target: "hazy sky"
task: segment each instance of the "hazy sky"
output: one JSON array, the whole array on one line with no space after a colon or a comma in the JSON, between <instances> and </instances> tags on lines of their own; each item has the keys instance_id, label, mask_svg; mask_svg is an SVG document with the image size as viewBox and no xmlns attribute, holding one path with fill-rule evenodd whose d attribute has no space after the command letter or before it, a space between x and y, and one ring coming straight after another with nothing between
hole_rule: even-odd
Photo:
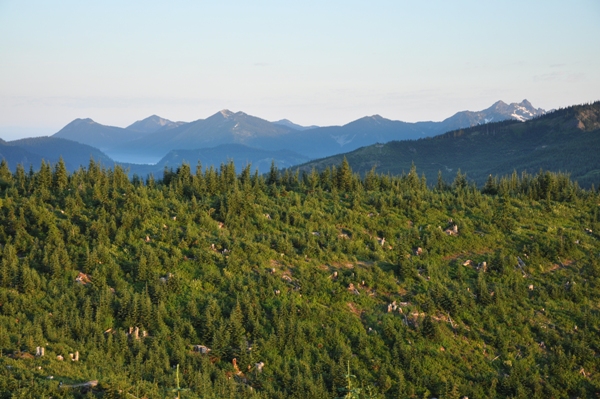
<instances>
[{"instance_id":1,"label":"hazy sky","mask_svg":"<svg viewBox=\"0 0 600 399\"><path fill-rule=\"evenodd\" d=\"M496 101L519 102L527 97L535 106L549 109L600 99L600 0L465 1L337 0L317 1L111 1L54 1L0 0L0 137L10 139L20 135L52 134L75 118L89 117L102 124L124 126L155 113L171 120L189 121L207 117L222 109L241 111L270 120L286 118L301 124L343 124L366 115L379 114L387 118L407 121L441 120L461 110L482 110Z\"/></svg>"}]
</instances>

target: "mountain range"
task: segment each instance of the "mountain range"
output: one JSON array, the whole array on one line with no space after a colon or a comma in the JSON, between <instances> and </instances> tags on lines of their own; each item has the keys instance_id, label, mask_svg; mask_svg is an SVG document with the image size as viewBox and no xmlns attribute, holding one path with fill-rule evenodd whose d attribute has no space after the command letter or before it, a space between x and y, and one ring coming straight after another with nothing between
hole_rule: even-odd
<instances>
[{"instance_id":1,"label":"mountain range","mask_svg":"<svg viewBox=\"0 0 600 399\"><path fill-rule=\"evenodd\" d=\"M233 161L239 170L249 163L261 173L268 171L272 161L278 168L290 168L299 164L302 170L319 169L339 163L345 155L356 172L365 173L375 166L379 172L400 173L408 171L413 163L430 179L435 179L439 170L446 180L451 180L459 168L479 184L490 174L509 174L513 169L535 171L540 168L572 172L573 176L588 185L598 181L595 151L599 146L595 141L597 134L579 134L592 131L584 114L596 115L598 103L546 113L525 100L520 103L507 104L501 101L482 111L462 111L440 122L406 122L389 120L378 115L364 117L342 126L301 126L287 120L272 122L241 112L221 111L207 118L189 122L174 122L154 115L123 128L103 125L88 119L76 119L52 136L24 139L8 142L0 140L0 155L14 169L17 164L38 167L42 159L54 163L62 156L70 171L87 165L91 157L108 168L120 163L131 174L160 176L165 168L177 168L183 161L195 166L199 161L205 168ZM143 158L153 158L151 165L125 161Z\"/></svg>"},{"instance_id":2,"label":"mountain range","mask_svg":"<svg viewBox=\"0 0 600 399\"><path fill-rule=\"evenodd\" d=\"M526 120L542 115L545 111L534 107L525 99L520 103L506 104L500 100L487 109L478 112L466 111L460 112L440 122L421 122L413 123L390 120L377 115L365 117L341 126L315 127L304 127L285 120L271 122L245 113L223 110L207 118L187 123L170 121L154 115L124 128L101 125L89 119L76 119L51 137L68 139L96 147L115 159L121 161L130 161L141 154L158 160L172 150L209 148L227 144L238 144L269 151L287 150L296 152L296 156L302 156L314 159L332 155L379 142L413 139L434 136L454 129L468 127L487 122L509 119Z\"/></svg>"},{"instance_id":3,"label":"mountain range","mask_svg":"<svg viewBox=\"0 0 600 399\"><path fill-rule=\"evenodd\" d=\"M584 187L600 183L600 158L597 153L600 148L600 101L592 104L575 106L550 112L529 121L509 120L454 130L438 136L412 141L394 141L364 147L348 153L336 155L307 163L296 168L304 171L319 170L340 164L345 157L354 171L363 175L373 169L380 173L400 174L408 172L414 164L419 174L424 174L430 183L435 183L439 171L445 181L452 182L459 171L478 184L483 184L490 175L506 175L514 171L536 173L541 169L558 172L567 172Z\"/></svg>"}]
</instances>

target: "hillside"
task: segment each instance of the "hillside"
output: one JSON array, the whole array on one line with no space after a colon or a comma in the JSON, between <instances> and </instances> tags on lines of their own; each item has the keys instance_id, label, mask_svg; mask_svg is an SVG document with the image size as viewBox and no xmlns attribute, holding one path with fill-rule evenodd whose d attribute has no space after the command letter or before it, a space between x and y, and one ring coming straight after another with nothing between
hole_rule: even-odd
<instances>
[{"instance_id":1,"label":"hillside","mask_svg":"<svg viewBox=\"0 0 600 399\"><path fill-rule=\"evenodd\" d=\"M55 164L62 157L68 171L74 171L82 166L87 167L91 159L108 167L114 166L115 162L109 157L98 149L91 146L65 139L50 137L37 137L33 138L22 139L9 142L9 144L20 148L39 156L48 162ZM36 170L40 167L40 162L32 162L30 163ZM23 164L28 167L28 163Z\"/></svg>"},{"instance_id":2,"label":"hillside","mask_svg":"<svg viewBox=\"0 0 600 399\"><path fill-rule=\"evenodd\" d=\"M122 169L106 170L91 162L89 168L70 175L63 169L44 166L32 176L0 167L0 397L121 398L173 398L173 388L181 386L183 398L333 398L361 388L359 398L505 398L509 397L550 398L593 397L600 389L600 218L598 193L580 189L564 175L545 173L505 179L481 191L458 180L452 187L428 188L414 170L402 178L371 174L360 180L345 163L335 170L299 175L273 170L266 176L252 175L248 167L237 176L233 163L192 175L186 164L160 181L128 180Z\"/></svg>"},{"instance_id":3,"label":"hillside","mask_svg":"<svg viewBox=\"0 0 600 399\"><path fill-rule=\"evenodd\" d=\"M313 167L321 170L328 166L339 165L345 156L355 171L364 174L373 168L382 173L400 174L409 171L413 163L431 184L435 184L439 171L445 180L452 181L459 170L476 183L483 184L490 175L505 175L513 171L535 173L540 169L567 172L583 186L600 185L600 159L597 154L600 144L600 101L593 104L575 106L553 112L526 122L508 121L487 124L449 132L435 137L410 141L397 141L365 147L352 152L318 160L300 166L301 170L310 171Z\"/></svg>"},{"instance_id":4,"label":"hillside","mask_svg":"<svg viewBox=\"0 0 600 399\"><path fill-rule=\"evenodd\" d=\"M64 127L58 132L50 137L61 138L92 146L104 151L116 145L142 137L145 133L112 126L106 126L98 123L89 118L84 119L76 119Z\"/></svg>"},{"instance_id":5,"label":"hillside","mask_svg":"<svg viewBox=\"0 0 600 399\"><path fill-rule=\"evenodd\" d=\"M10 165L15 169L17 164L26 165L40 165L42 161L42 157L36 154L34 154L22 148L16 147L5 141L0 138L0 160L5 162Z\"/></svg>"}]
</instances>

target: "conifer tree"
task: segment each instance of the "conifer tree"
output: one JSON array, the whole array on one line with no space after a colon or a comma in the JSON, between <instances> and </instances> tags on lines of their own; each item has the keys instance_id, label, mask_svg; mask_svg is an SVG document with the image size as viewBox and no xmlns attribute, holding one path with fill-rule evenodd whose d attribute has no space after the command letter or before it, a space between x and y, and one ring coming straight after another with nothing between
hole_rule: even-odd
<instances>
[{"instance_id":1,"label":"conifer tree","mask_svg":"<svg viewBox=\"0 0 600 399\"><path fill-rule=\"evenodd\" d=\"M336 171L336 175L335 178L336 182L336 186L339 190L344 191L349 191L352 186L352 171L350 166L345 156L340 166Z\"/></svg>"},{"instance_id":2,"label":"conifer tree","mask_svg":"<svg viewBox=\"0 0 600 399\"><path fill-rule=\"evenodd\" d=\"M53 178L53 189L60 191L64 190L67 186L68 182L68 173L62 157L60 157L59 162L55 166Z\"/></svg>"}]
</instances>

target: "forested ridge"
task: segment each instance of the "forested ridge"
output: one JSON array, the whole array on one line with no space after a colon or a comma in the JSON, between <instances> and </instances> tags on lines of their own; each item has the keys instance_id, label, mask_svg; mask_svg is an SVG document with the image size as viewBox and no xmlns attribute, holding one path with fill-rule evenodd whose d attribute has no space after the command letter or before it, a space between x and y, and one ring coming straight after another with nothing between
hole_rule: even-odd
<instances>
[{"instance_id":1,"label":"forested ridge","mask_svg":"<svg viewBox=\"0 0 600 399\"><path fill-rule=\"evenodd\" d=\"M584 191L566 175L547 172L490 178L481 189L459 172L452 182L426 182L414 168L398 178L371 172L360 178L345 161L338 167L304 173L273 169L265 177L251 172L250 165L237 175L233 164L192 171L185 163L159 180L128 177L122 168L106 169L93 162L69 175L62 162L28 172L19 166L13 174L4 161L0 166L0 398L134 398L285 398L371 397L376 398L595 398L600 390L600 244L600 197L594 188Z\"/></svg>"},{"instance_id":2,"label":"forested ridge","mask_svg":"<svg viewBox=\"0 0 600 399\"><path fill-rule=\"evenodd\" d=\"M556 172L568 172L582 187L589 188L600 183L600 159L597 154L600 143L600 101L588 104L577 105L553 111L524 122L509 120L473 126L418 140L393 141L364 147L350 152L312 161L297 167L308 172L313 168L320 170L327 166L339 165L345 157L354 170L363 176L374 167L378 172L396 175L409 171L413 163L429 180L435 180L439 172L446 179L451 180L459 170L466 174L479 185L483 185L490 174L502 176L510 173L514 170L536 174L540 169Z\"/></svg>"}]
</instances>

